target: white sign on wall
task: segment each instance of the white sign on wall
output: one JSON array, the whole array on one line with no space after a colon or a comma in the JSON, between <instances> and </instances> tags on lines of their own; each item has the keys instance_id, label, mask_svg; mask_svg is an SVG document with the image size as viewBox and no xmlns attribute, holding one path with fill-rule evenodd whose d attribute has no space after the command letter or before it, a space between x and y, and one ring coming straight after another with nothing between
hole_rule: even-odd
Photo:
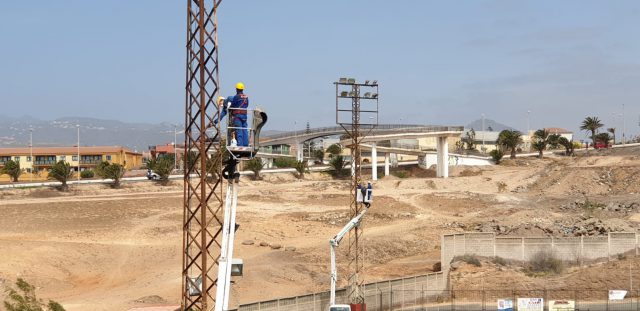
<instances>
[{"instance_id":1,"label":"white sign on wall","mask_svg":"<svg viewBox=\"0 0 640 311\"><path fill-rule=\"evenodd\" d=\"M622 300L625 298L627 291L625 290L609 290L609 300Z\"/></svg>"},{"instance_id":2,"label":"white sign on wall","mask_svg":"<svg viewBox=\"0 0 640 311\"><path fill-rule=\"evenodd\" d=\"M497 302L499 311L513 311L513 301L510 299L499 299Z\"/></svg>"},{"instance_id":3,"label":"white sign on wall","mask_svg":"<svg viewBox=\"0 0 640 311\"><path fill-rule=\"evenodd\" d=\"M544 299L542 298L519 298L517 299L518 311L544 311Z\"/></svg>"}]
</instances>

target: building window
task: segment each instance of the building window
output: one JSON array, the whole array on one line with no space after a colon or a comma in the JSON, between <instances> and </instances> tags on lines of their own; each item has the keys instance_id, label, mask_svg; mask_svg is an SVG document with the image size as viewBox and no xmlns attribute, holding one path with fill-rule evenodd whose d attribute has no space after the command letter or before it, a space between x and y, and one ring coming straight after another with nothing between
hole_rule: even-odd
<instances>
[{"instance_id":1,"label":"building window","mask_svg":"<svg viewBox=\"0 0 640 311\"><path fill-rule=\"evenodd\" d=\"M72 156L72 161L77 161L78 160L78 156L77 155L73 155L75 156Z\"/></svg>"},{"instance_id":2,"label":"building window","mask_svg":"<svg viewBox=\"0 0 640 311\"><path fill-rule=\"evenodd\" d=\"M106 159L107 161L111 161L112 159L111 155L106 155Z\"/></svg>"},{"instance_id":3,"label":"building window","mask_svg":"<svg viewBox=\"0 0 640 311\"><path fill-rule=\"evenodd\" d=\"M27 156L27 162L31 162L32 161L32 157L31 156Z\"/></svg>"},{"instance_id":4,"label":"building window","mask_svg":"<svg viewBox=\"0 0 640 311\"><path fill-rule=\"evenodd\" d=\"M64 155L60 156L60 160L63 161L67 160L66 159L66 157L67 156Z\"/></svg>"},{"instance_id":5,"label":"building window","mask_svg":"<svg viewBox=\"0 0 640 311\"><path fill-rule=\"evenodd\" d=\"M18 156L14 157L14 161L17 162L21 161L20 160L20 158L21 157Z\"/></svg>"}]
</instances>

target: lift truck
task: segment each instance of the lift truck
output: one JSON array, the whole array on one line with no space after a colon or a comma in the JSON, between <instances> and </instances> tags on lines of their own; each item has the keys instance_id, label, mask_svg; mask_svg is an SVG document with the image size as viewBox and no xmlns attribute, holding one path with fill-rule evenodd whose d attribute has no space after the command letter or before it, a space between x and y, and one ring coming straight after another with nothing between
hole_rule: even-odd
<instances>
[{"instance_id":1,"label":"lift truck","mask_svg":"<svg viewBox=\"0 0 640 311\"><path fill-rule=\"evenodd\" d=\"M225 311L229 310L229 300L231 288L231 276L242 276L243 270L243 264L242 259L233 259L233 253L235 234L239 227L236 221L237 195L237 189L236 185L240 176L237 170L237 166L241 160L249 160L254 158L259 150L259 137L262 128L267 121L267 114L260 109L228 108L229 109L237 109L247 111L247 114L252 116L252 121L251 126L246 128L234 127L231 124L232 113L228 113L227 132L227 138L225 146L221 146L220 150L226 149L228 152L228 157L223 160L224 167L222 173L224 178L228 180L224 210L224 219L221 244L221 251L218 268L216 297L214 311ZM250 134L250 141L249 146L238 146L232 142L234 136L234 132L240 130L247 130ZM199 295L202 289L202 280L196 279L188 284L196 284L189 287L189 293L192 295ZM214 142L220 142L219 137L213 137Z\"/></svg>"},{"instance_id":2,"label":"lift truck","mask_svg":"<svg viewBox=\"0 0 640 311\"><path fill-rule=\"evenodd\" d=\"M331 273L330 306L328 311L351 311L350 305L344 304L336 304L336 288L337 278L336 255L336 249L346 234L360 225L363 217L368 210L373 200L371 182L365 187L359 184L357 190L356 201L359 203L363 203L365 207L356 217L352 219L329 241L330 247Z\"/></svg>"}]
</instances>

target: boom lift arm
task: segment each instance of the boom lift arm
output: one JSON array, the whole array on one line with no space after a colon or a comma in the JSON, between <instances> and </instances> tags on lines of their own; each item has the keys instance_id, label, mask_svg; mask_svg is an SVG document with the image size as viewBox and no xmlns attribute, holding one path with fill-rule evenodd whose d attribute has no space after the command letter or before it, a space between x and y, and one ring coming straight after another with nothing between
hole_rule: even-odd
<instances>
[{"instance_id":1,"label":"boom lift arm","mask_svg":"<svg viewBox=\"0 0 640 311\"><path fill-rule=\"evenodd\" d=\"M359 215L349 221L336 236L329 241L330 245L331 269L331 281L330 302L330 306L335 305L336 294L335 296L337 277L336 256L336 252L335 250L339 245L344 236L355 227L359 226L363 217L368 210L370 205L367 204L365 209L361 211Z\"/></svg>"}]
</instances>

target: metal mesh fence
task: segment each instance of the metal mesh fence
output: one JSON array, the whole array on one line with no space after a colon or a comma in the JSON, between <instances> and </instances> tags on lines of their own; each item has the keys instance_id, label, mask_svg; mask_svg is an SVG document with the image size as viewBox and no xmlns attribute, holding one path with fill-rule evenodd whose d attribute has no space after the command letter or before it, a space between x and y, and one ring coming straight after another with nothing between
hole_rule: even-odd
<instances>
[{"instance_id":1,"label":"metal mesh fence","mask_svg":"<svg viewBox=\"0 0 640 311\"><path fill-rule=\"evenodd\" d=\"M539 299L542 303L542 310L549 311L640 311L640 291L629 291L623 300L609 300L609 290L548 290L542 289L520 290L513 290L509 289L501 290L488 289L484 290L410 290L390 287L385 290L376 289L365 294L365 301L368 311L500 311L498 301L509 300L513 303L513 310L518 311L518 300ZM322 299L321 294L311 295L282 299L240 306L239 311L328 311L328 294ZM551 308L558 301L571 304L575 307Z\"/></svg>"}]
</instances>

